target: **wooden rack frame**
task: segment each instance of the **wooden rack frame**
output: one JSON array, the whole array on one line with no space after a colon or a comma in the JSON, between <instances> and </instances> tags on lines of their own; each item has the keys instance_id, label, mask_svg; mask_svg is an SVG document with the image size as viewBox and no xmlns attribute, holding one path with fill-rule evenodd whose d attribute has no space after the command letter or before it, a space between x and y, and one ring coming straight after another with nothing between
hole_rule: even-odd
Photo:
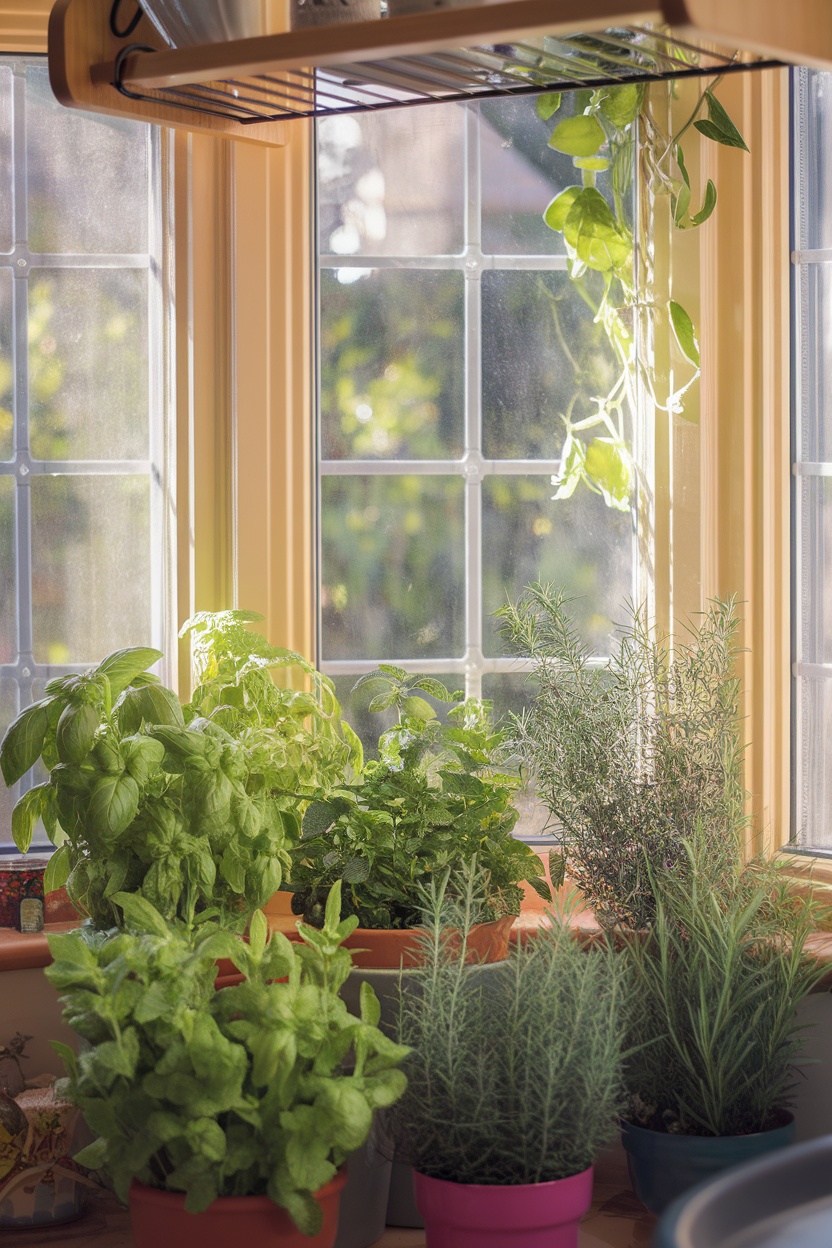
<instances>
[{"instance_id":1,"label":"wooden rack frame","mask_svg":"<svg viewBox=\"0 0 832 1248\"><path fill-rule=\"evenodd\" d=\"M660 0L648 7L635 7L632 0L501 0L497 3L295 31L249 39L169 50L145 18L129 41L118 41L109 31L110 0L57 0L50 19L49 56L52 86L58 99L68 106L123 115L269 143L281 143L283 118L459 99L707 73L785 62L832 67L832 2L824 0ZM675 58L671 41L655 32L668 27L687 54Z\"/></svg>"}]
</instances>

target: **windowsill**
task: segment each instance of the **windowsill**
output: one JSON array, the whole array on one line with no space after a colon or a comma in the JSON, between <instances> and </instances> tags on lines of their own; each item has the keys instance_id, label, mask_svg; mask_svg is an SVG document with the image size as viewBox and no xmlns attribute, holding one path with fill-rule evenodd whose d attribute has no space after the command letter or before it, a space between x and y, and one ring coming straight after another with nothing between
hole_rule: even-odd
<instances>
[{"instance_id":1,"label":"windowsill","mask_svg":"<svg viewBox=\"0 0 832 1248\"><path fill-rule=\"evenodd\" d=\"M47 913L52 918L46 923L43 933L23 934L13 929L0 927L0 971L44 968L52 962L47 942L50 934L71 930L78 922L77 918L67 917L72 908L65 895L55 894L47 900ZM529 886L525 886L525 896L520 915L512 927L512 939L515 940L538 929L545 921L545 904ZM818 931L808 938L807 951L827 968L825 974L815 987L813 992L823 992L832 989L832 932ZM298 917L290 912L287 902L288 894L277 894L277 900L265 908L272 930L294 931ZM602 930L590 909L582 909L575 912L572 919L573 926L577 933L588 936Z\"/></svg>"},{"instance_id":2,"label":"windowsill","mask_svg":"<svg viewBox=\"0 0 832 1248\"><path fill-rule=\"evenodd\" d=\"M646 1248L650 1243L656 1219L644 1210L630 1189L621 1147L613 1146L600 1157L596 1166L592 1209L580 1226L578 1248ZM92 1197L88 1212L78 1222L53 1228L39 1228L37 1248L133 1248L134 1241L129 1229L129 1215L109 1193ZM420 1230L389 1228L372 1248L426 1248L425 1232ZM30 1230L3 1230L2 1235L3 1248L33 1248Z\"/></svg>"}]
</instances>

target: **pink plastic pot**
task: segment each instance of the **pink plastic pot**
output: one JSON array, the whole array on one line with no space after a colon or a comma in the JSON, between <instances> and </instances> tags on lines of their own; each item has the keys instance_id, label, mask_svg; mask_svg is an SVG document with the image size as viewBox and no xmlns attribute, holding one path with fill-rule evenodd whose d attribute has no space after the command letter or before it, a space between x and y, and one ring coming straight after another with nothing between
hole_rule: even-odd
<instances>
[{"instance_id":1,"label":"pink plastic pot","mask_svg":"<svg viewBox=\"0 0 832 1248\"><path fill-rule=\"evenodd\" d=\"M414 1173L415 1200L425 1221L427 1248L578 1248L579 1220L591 1207L593 1171L591 1167L579 1174L560 1180L530 1185L496 1186L459 1184Z\"/></svg>"}]
</instances>

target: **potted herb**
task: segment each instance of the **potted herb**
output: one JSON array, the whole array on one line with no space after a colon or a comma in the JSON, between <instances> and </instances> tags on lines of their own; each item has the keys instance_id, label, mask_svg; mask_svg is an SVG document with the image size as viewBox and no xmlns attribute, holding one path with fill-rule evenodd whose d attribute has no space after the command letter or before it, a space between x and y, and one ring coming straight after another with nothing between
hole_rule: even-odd
<instances>
[{"instance_id":1,"label":"potted herb","mask_svg":"<svg viewBox=\"0 0 832 1248\"><path fill-rule=\"evenodd\" d=\"M343 724L330 685L321 677L312 693L277 688L270 673L274 667L301 666L305 676L314 672L298 655L272 647L243 627L253 613L227 612L196 616L184 631L194 631L197 685L193 702L185 706L146 669L162 655L151 649L120 650L86 673L58 678L47 685L45 698L23 711L11 725L0 746L0 767L9 786L40 760L50 771L49 779L26 792L14 807L12 831L19 850L26 852L39 817L57 848L48 865L45 886L51 890L65 885L75 907L104 929L121 920L114 896L124 891L140 893L164 915L190 923L197 914L220 913L226 925L244 926L251 911L267 903L281 885L289 861L288 850L300 833L297 790L350 776L352 765L360 766L360 744Z\"/></svg>"},{"instance_id":2,"label":"potted herb","mask_svg":"<svg viewBox=\"0 0 832 1248\"><path fill-rule=\"evenodd\" d=\"M468 925L465 915L443 906L441 889L434 888L424 921L423 965L401 986L397 1035L412 1051L405 1063L409 1087L389 1116L396 1149L415 1166L415 1193L427 1227L428 1244L442 1248L514 1248L521 1242L535 1248L576 1248L579 1219L590 1206L594 1155L613 1132L622 1101L623 1048L631 1007L622 964L606 944L584 950L569 932L568 915L556 916L537 938L513 947L506 961L493 968L467 968L453 932Z\"/></svg>"},{"instance_id":3,"label":"potted herb","mask_svg":"<svg viewBox=\"0 0 832 1248\"><path fill-rule=\"evenodd\" d=\"M321 930L304 929L302 944L292 944L278 932L268 938L266 917L255 913L247 946L209 922L190 930L166 922L143 896L119 894L128 930L103 932L87 927L49 938L54 963L45 974L63 995L66 1019L88 1045L77 1058L66 1046L58 1046L69 1068L68 1091L98 1138L78 1156L84 1165L107 1172L120 1199L129 1201L137 1248L178 1248L193 1241L216 1248L268 1244L333 1248L344 1159L367 1138L375 1109L391 1105L402 1092L406 1080L398 1068L406 1052L377 1029L379 1006L368 986L362 991L361 1018L350 1015L338 994L352 961L342 945L355 920L339 920L340 897L335 887ZM216 958L229 957L246 978L238 985L214 991Z\"/></svg>"},{"instance_id":4,"label":"potted herb","mask_svg":"<svg viewBox=\"0 0 832 1248\"><path fill-rule=\"evenodd\" d=\"M600 664L576 634L564 593L550 585L533 584L516 603L501 609L502 630L514 651L532 660L535 695L526 713L512 717L511 731L517 750L536 779L538 794L552 815L561 843L561 873L567 870L603 925L640 930L650 928L655 913L650 864L687 871L685 842L694 838L705 846L714 872L732 872L742 820L741 743L739 728L739 685L734 669L738 621L733 600L713 602L687 638L677 638L671 651L668 641L652 636L644 611L637 611L620 633L609 664Z\"/></svg>"},{"instance_id":5,"label":"potted herb","mask_svg":"<svg viewBox=\"0 0 832 1248\"><path fill-rule=\"evenodd\" d=\"M630 1096L621 1130L634 1190L650 1211L659 1212L683 1191L719 1170L789 1143L795 1135L791 1109L796 1078L794 1064L803 1040L796 1009L821 976L823 968L805 955L805 941L812 924L812 907L790 897L771 871L757 864L735 874L715 873L703 846L686 845L687 871L652 871L656 909L650 933L624 943L620 956L627 968L638 1005L631 1032L633 1050L626 1074Z\"/></svg>"},{"instance_id":6,"label":"potted herb","mask_svg":"<svg viewBox=\"0 0 832 1248\"><path fill-rule=\"evenodd\" d=\"M421 891L436 874L447 870L454 881L476 860L484 886L483 928L469 933L470 951L482 961L506 956L508 933L522 901L521 881L528 881L547 900L551 899L539 857L511 834L519 814L511 803L519 781L505 770L505 735L491 724L490 704L471 699L453 706L443 725L425 700L415 695L418 688L445 702L452 700L442 684L428 677L408 677L404 671L386 665L357 683L382 686L370 709L398 708L398 723L379 738L379 760L368 762L358 780L330 791L307 808L292 865L293 909L310 923L318 922L332 885L342 881L342 914L356 916L360 923L350 943L364 950L356 965L395 968L414 961L421 910Z\"/></svg>"}]
</instances>

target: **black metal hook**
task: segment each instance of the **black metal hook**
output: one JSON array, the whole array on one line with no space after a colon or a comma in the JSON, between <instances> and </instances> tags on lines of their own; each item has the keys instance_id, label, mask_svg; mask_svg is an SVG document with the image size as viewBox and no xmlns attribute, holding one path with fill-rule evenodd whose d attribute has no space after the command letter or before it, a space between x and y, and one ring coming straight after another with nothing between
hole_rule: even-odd
<instances>
[{"instance_id":1,"label":"black metal hook","mask_svg":"<svg viewBox=\"0 0 832 1248\"><path fill-rule=\"evenodd\" d=\"M118 14L123 0L113 0L109 20L109 24L111 32L115 37L121 39L129 37L136 28L143 15L143 11L139 0L136 0L136 13L125 28L122 30L118 28Z\"/></svg>"}]
</instances>

